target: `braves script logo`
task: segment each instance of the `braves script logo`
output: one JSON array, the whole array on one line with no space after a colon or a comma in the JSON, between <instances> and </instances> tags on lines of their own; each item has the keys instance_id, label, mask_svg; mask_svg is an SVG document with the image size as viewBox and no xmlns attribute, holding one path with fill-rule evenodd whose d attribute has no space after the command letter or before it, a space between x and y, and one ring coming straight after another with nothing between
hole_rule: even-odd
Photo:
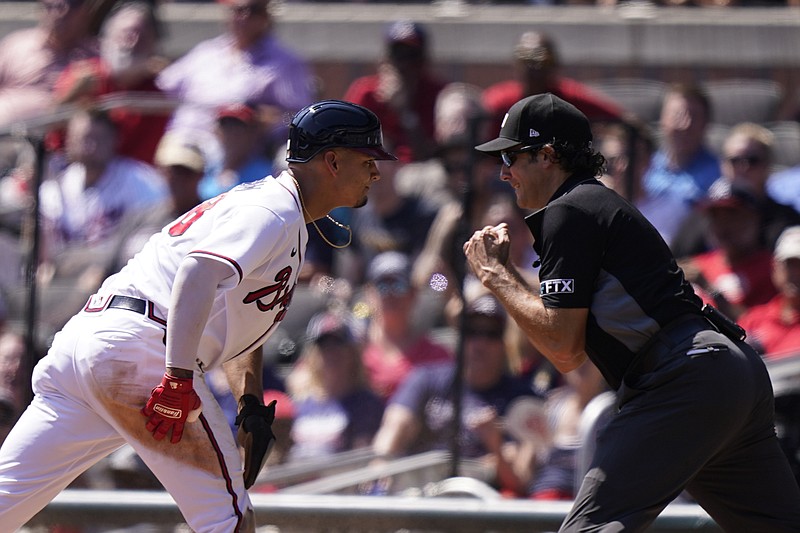
<instances>
[{"instance_id":1,"label":"braves script logo","mask_svg":"<svg viewBox=\"0 0 800 533\"><path fill-rule=\"evenodd\" d=\"M540 283L540 293L542 296L550 294L569 293L574 293L574 279L552 279Z\"/></svg>"},{"instance_id":2,"label":"braves script logo","mask_svg":"<svg viewBox=\"0 0 800 533\"><path fill-rule=\"evenodd\" d=\"M266 312L274 310L277 306L280 310L273 321L278 322L282 321L291 301L295 286L290 286L289 282L291 277L292 270L292 266L287 266L280 271L275 277L275 284L263 288L256 291L251 292L243 299L243 303L248 304L255 302L257 308L262 312ZM271 301L265 303L265 299L272 296Z\"/></svg>"}]
</instances>

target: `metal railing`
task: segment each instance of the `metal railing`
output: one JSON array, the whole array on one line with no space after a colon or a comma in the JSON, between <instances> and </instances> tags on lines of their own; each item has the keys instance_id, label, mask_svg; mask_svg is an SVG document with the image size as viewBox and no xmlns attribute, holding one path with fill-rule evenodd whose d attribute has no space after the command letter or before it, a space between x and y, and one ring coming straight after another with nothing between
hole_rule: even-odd
<instances>
[{"instance_id":1,"label":"metal railing","mask_svg":"<svg viewBox=\"0 0 800 533\"><path fill-rule=\"evenodd\" d=\"M571 502L542 502L527 500L484 500L473 498L427 498L371 496L276 494L252 494L258 526L270 525L296 532L344 531L352 532L367 531L373 532L407 530L469 533L486 532L524 532L529 533L556 531L571 506ZM94 527L139 524L145 516L150 524L181 524L183 520L172 498L165 492L68 490L63 492L30 522L28 526L79 526L90 522ZM654 533L718 532L722 531L699 506L692 504L670 504L647 531Z\"/></svg>"}]
</instances>

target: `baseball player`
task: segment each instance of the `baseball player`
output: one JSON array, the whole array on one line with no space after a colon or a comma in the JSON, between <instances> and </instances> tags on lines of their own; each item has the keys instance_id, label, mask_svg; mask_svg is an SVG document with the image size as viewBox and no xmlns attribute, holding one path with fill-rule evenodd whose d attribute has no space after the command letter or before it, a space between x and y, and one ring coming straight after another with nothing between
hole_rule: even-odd
<instances>
[{"instance_id":1,"label":"baseball player","mask_svg":"<svg viewBox=\"0 0 800 533\"><path fill-rule=\"evenodd\" d=\"M303 262L308 235L305 227L338 206L364 206L371 183L381 177L375 161L396 159L383 149L380 122L370 110L354 104L327 99L300 110L290 122L287 170L277 176L242 185L201 204L158 232L120 272L108 278L77 315L57 334L47 355L37 364L33 376L34 399L0 448L0 523L4 532L18 529L85 469L128 442L172 495L193 532L254 532L254 514L246 490L254 481L271 446L274 405L262 406L260 347L285 317ZM238 437L245 450L245 467L224 415L204 382L203 373L221 364L225 370L233 393L239 399Z\"/></svg>"},{"instance_id":2,"label":"baseball player","mask_svg":"<svg viewBox=\"0 0 800 533\"><path fill-rule=\"evenodd\" d=\"M532 290L509 260L509 234L505 224L478 230L463 246L469 263L479 280L496 295L538 349L564 374L578 367L588 356L618 393L618 410L598 436L594 458L560 532L644 531L671 500L686 489L727 532L800 532L800 493L775 434L773 417L774 401L770 380L762 360L744 342L744 331L710 307L703 307L655 228L634 207L598 181L605 160L591 148L592 135L588 119L572 105L547 92L522 99L509 109L497 138L475 148L502 161L500 178L512 185L520 207L535 210L527 219L541 263L539 291Z\"/></svg>"}]
</instances>

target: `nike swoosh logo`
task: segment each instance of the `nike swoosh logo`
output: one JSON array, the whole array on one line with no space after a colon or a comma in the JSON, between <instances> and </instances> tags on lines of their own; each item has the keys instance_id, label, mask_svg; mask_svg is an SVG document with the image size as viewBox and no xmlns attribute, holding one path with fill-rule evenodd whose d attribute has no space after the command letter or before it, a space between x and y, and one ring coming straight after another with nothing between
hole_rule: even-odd
<instances>
[{"instance_id":1,"label":"nike swoosh logo","mask_svg":"<svg viewBox=\"0 0 800 533\"><path fill-rule=\"evenodd\" d=\"M293 248L290 254L291 257L293 257L297 254L297 250L294 248Z\"/></svg>"}]
</instances>

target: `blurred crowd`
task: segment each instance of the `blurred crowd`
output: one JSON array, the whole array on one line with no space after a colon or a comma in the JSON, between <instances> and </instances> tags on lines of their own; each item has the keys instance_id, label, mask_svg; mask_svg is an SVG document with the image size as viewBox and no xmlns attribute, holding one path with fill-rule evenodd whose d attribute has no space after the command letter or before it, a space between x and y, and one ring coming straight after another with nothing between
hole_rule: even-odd
<instances>
[{"instance_id":1,"label":"blurred crowd","mask_svg":"<svg viewBox=\"0 0 800 533\"><path fill-rule=\"evenodd\" d=\"M431 51L431 36L423 23L400 19L385 29L382 58L372 73L353 80L341 98L370 107L382 120L385 145L401 159L384 165L364 209L340 209L311 228L305 269L285 321L265 346L265 400L278 399L276 429L280 441L269 462L286 465L368 447L378 462L426 451L451 449L454 438L465 458L476 462L476 475L506 497L572 499L585 407L609 389L591 362L563 377L542 357L500 307L466 271L461 245L476 228L506 222L512 237L511 259L536 285L537 263L523 213L493 159L477 157L471 147L495 135L508 107L526 95L549 91L576 105L594 123L595 145L608 160L604 182L635 204L659 230L698 293L748 329L748 340L769 361L795 357L800 347L800 139L788 158L776 158L777 132L769 127L774 117L731 124L713 140L714 98L702 84L666 84L655 117L646 117L619 98L563 74L554 36L525 31L509 52L509 79L482 88L439 77ZM312 66L274 37L269 0L226 0L226 31L173 60L162 56L158 6L138 0L105 3L99 23L97 4L86 0L41 0L37 26L7 34L0 42L0 128L49 114L57 118L36 147L11 136L0 145L0 440L27 403L24 328L27 291L24 273L31 241L38 230L39 351L43 354L52 336L108 275L120 269L151 235L200 204L237 185L279 173L284 167L287 116L319 97ZM124 449L107 463L115 486L158 486ZM219 375L206 376L233 424L235 404ZM39 176L38 220L31 216ZM670 5L738 3L666 1ZM347 247L344 223L354 230ZM605 4L609 2L529 2Z\"/></svg>"}]
</instances>

